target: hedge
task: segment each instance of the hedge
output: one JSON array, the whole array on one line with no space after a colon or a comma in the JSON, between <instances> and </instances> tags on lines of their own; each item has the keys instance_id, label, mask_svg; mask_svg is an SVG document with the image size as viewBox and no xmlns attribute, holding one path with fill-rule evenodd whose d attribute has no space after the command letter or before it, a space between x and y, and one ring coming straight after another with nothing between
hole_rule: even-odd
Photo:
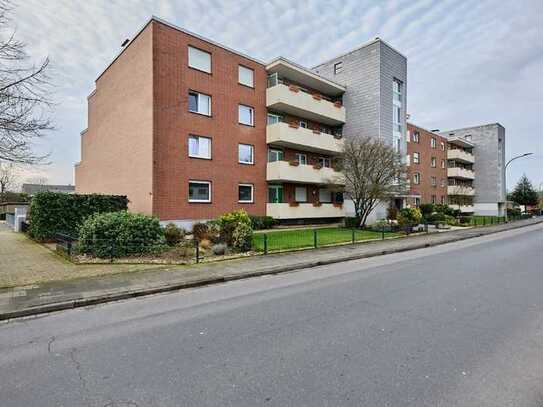
<instances>
[{"instance_id":1,"label":"hedge","mask_svg":"<svg viewBox=\"0 0 543 407\"><path fill-rule=\"evenodd\" d=\"M119 211L127 209L128 200L126 196L114 195L107 195L91 194L87 195L55 193L51 192L40 192L35 195L31 201L29 213L29 220L30 224L29 231L30 236L37 240L50 240L58 233L63 233L74 237L78 237L78 228L83 223L86 218L95 213L99 213Z\"/></svg>"},{"instance_id":2,"label":"hedge","mask_svg":"<svg viewBox=\"0 0 543 407\"><path fill-rule=\"evenodd\" d=\"M130 256L161 252L167 248L163 230L158 219L150 216L122 211L106 213L97 213L88 217L79 228L79 243L78 248L80 252L102 258Z\"/></svg>"}]
</instances>

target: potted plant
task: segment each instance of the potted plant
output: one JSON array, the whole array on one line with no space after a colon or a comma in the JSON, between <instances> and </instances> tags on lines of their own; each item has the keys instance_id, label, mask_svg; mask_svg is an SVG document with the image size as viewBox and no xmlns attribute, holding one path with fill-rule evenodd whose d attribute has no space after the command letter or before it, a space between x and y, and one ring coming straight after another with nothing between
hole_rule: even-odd
<instances>
[{"instance_id":1,"label":"potted plant","mask_svg":"<svg viewBox=\"0 0 543 407\"><path fill-rule=\"evenodd\" d=\"M297 86L292 84L290 85L289 86L289 90L296 93L299 92L300 88Z\"/></svg>"},{"instance_id":2,"label":"potted plant","mask_svg":"<svg viewBox=\"0 0 543 407\"><path fill-rule=\"evenodd\" d=\"M313 168L317 170L319 170L323 168L321 164L319 163L315 163L314 165L313 163Z\"/></svg>"},{"instance_id":3,"label":"potted plant","mask_svg":"<svg viewBox=\"0 0 543 407\"><path fill-rule=\"evenodd\" d=\"M340 108L342 107L342 102L340 101L335 101L334 104L335 107Z\"/></svg>"},{"instance_id":4,"label":"potted plant","mask_svg":"<svg viewBox=\"0 0 543 407\"><path fill-rule=\"evenodd\" d=\"M296 201L291 201L293 202L289 202L289 206L292 207L297 207L301 204L300 203Z\"/></svg>"},{"instance_id":5,"label":"potted plant","mask_svg":"<svg viewBox=\"0 0 543 407\"><path fill-rule=\"evenodd\" d=\"M318 207L322 206L322 203L319 201L314 201L313 204L314 207Z\"/></svg>"},{"instance_id":6,"label":"potted plant","mask_svg":"<svg viewBox=\"0 0 543 407\"><path fill-rule=\"evenodd\" d=\"M299 167L299 161L295 160L291 160L290 162L289 160L289 165L297 167L298 165Z\"/></svg>"},{"instance_id":7,"label":"potted plant","mask_svg":"<svg viewBox=\"0 0 543 407\"><path fill-rule=\"evenodd\" d=\"M320 101L322 98L320 94L316 93L314 94L312 94L313 99L318 100L316 101Z\"/></svg>"}]
</instances>

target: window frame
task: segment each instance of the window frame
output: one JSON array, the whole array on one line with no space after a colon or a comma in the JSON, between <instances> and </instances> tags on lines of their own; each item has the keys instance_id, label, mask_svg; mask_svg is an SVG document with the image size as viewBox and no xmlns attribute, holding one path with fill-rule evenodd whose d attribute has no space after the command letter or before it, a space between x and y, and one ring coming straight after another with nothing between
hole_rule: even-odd
<instances>
[{"instance_id":1,"label":"window frame","mask_svg":"<svg viewBox=\"0 0 543 407\"><path fill-rule=\"evenodd\" d=\"M274 125L282 122L283 116L277 114L271 113L267 113L267 117L266 124L267 126L272 125ZM270 124L269 121L270 115L278 120L274 123Z\"/></svg>"},{"instance_id":2,"label":"window frame","mask_svg":"<svg viewBox=\"0 0 543 407\"><path fill-rule=\"evenodd\" d=\"M203 116L210 117L212 116L212 96L207 94L203 93L190 89L188 93L189 95L188 111L191 113L198 114ZM190 109L190 95L193 94L197 95L197 104L199 109L200 103L200 96L204 96L208 97L208 108L209 114L203 113L199 111L195 111Z\"/></svg>"},{"instance_id":3,"label":"window frame","mask_svg":"<svg viewBox=\"0 0 543 407\"><path fill-rule=\"evenodd\" d=\"M189 68L194 69L201 72L206 73L211 75L212 73L212 53L208 51L202 49L198 47L192 45L188 45L187 48L187 64ZM208 55L209 55L209 71L191 65L191 59L190 57L191 53L191 49L204 53Z\"/></svg>"},{"instance_id":4,"label":"window frame","mask_svg":"<svg viewBox=\"0 0 543 407\"><path fill-rule=\"evenodd\" d=\"M254 127L255 117L255 111L254 107L240 103L238 105L238 124L241 124L247 126ZM245 123L241 121L241 108L248 108L250 113L250 115L251 123Z\"/></svg>"},{"instance_id":5,"label":"window frame","mask_svg":"<svg viewBox=\"0 0 543 407\"><path fill-rule=\"evenodd\" d=\"M420 132L416 131L414 131L413 134L412 138L413 142L418 144L419 142L420 144Z\"/></svg>"},{"instance_id":6,"label":"window frame","mask_svg":"<svg viewBox=\"0 0 543 407\"><path fill-rule=\"evenodd\" d=\"M253 89L255 88L254 83L255 83L254 79L255 75L255 71L254 69L241 64L238 64L238 84ZM252 83L251 85L241 82L240 73L242 69L244 69L248 71L251 71L252 75Z\"/></svg>"},{"instance_id":7,"label":"window frame","mask_svg":"<svg viewBox=\"0 0 543 407\"><path fill-rule=\"evenodd\" d=\"M268 198L267 196L268 203L284 203L284 186L281 184L268 184ZM279 198L279 194L281 199L282 200L277 199L278 202L271 202L270 197L270 190L272 189L280 192L281 193L277 192L277 198Z\"/></svg>"},{"instance_id":8,"label":"window frame","mask_svg":"<svg viewBox=\"0 0 543 407\"><path fill-rule=\"evenodd\" d=\"M308 122L304 120L299 120L299 127L302 128L307 129L308 127Z\"/></svg>"},{"instance_id":9,"label":"window frame","mask_svg":"<svg viewBox=\"0 0 543 407\"><path fill-rule=\"evenodd\" d=\"M212 137L202 136L190 133L188 136L188 140L187 144L188 150L188 157L191 158L202 159L211 160L212 158ZM206 157L198 155L193 155L191 154L190 143L191 138L194 139L194 138L198 139L198 143L201 138L208 140L209 144L209 147L208 156Z\"/></svg>"},{"instance_id":10,"label":"window frame","mask_svg":"<svg viewBox=\"0 0 543 407\"><path fill-rule=\"evenodd\" d=\"M255 150L254 145L250 144L240 143L238 143L238 163L244 165L254 165L255 163ZM251 149L251 162L245 162L240 160L240 147L243 146L249 146Z\"/></svg>"},{"instance_id":11,"label":"window frame","mask_svg":"<svg viewBox=\"0 0 543 407\"><path fill-rule=\"evenodd\" d=\"M191 203L211 203L212 201L212 183L211 181L190 179L188 182L189 186L188 191L188 202ZM191 182L193 184L206 184L208 185L209 197L207 200L193 199L190 198L190 186Z\"/></svg>"},{"instance_id":12,"label":"window frame","mask_svg":"<svg viewBox=\"0 0 543 407\"><path fill-rule=\"evenodd\" d=\"M307 156L307 154L303 153L295 153L296 161L298 161L299 165L307 165L308 161ZM304 157L304 163L301 162L300 157Z\"/></svg>"},{"instance_id":13,"label":"window frame","mask_svg":"<svg viewBox=\"0 0 543 407\"><path fill-rule=\"evenodd\" d=\"M420 164L420 152L413 152L413 164Z\"/></svg>"},{"instance_id":14,"label":"window frame","mask_svg":"<svg viewBox=\"0 0 543 407\"><path fill-rule=\"evenodd\" d=\"M333 69L334 75L337 75L343 71L343 61L338 61L333 64Z\"/></svg>"},{"instance_id":15,"label":"window frame","mask_svg":"<svg viewBox=\"0 0 543 407\"><path fill-rule=\"evenodd\" d=\"M420 185L421 183L421 173L419 172L415 172L413 175L413 183L416 185Z\"/></svg>"},{"instance_id":16,"label":"window frame","mask_svg":"<svg viewBox=\"0 0 543 407\"><path fill-rule=\"evenodd\" d=\"M330 157L327 157L321 156L319 157L318 158L318 163L324 168L331 168L332 166L332 161ZM328 165L324 165L327 161Z\"/></svg>"},{"instance_id":17,"label":"window frame","mask_svg":"<svg viewBox=\"0 0 543 407\"><path fill-rule=\"evenodd\" d=\"M437 168L437 158L435 157L431 157L431 167L433 168Z\"/></svg>"},{"instance_id":18,"label":"window frame","mask_svg":"<svg viewBox=\"0 0 543 407\"><path fill-rule=\"evenodd\" d=\"M284 161L284 150L275 148L268 148L267 161L267 162L271 162ZM270 161L270 152L277 153L281 153L276 155L278 156L281 155L281 159L277 158L277 159L273 161Z\"/></svg>"},{"instance_id":19,"label":"window frame","mask_svg":"<svg viewBox=\"0 0 543 407\"><path fill-rule=\"evenodd\" d=\"M431 176L431 186L433 187L437 187L437 177L433 176Z\"/></svg>"},{"instance_id":20,"label":"window frame","mask_svg":"<svg viewBox=\"0 0 543 407\"><path fill-rule=\"evenodd\" d=\"M436 149L437 147L437 141L435 137L432 137L430 141L430 144L432 149Z\"/></svg>"},{"instance_id":21,"label":"window frame","mask_svg":"<svg viewBox=\"0 0 543 407\"><path fill-rule=\"evenodd\" d=\"M254 184L250 183L239 183L238 186L238 203L248 204L249 203L254 203ZM241 200L240 197L240 187L250 187L251 193L251 199L249 200Z\"/></svg>"},{"instance_id":22,"label":"window frame","mask_svg":"<svg viewBox=\"0 0 543 407\"><path fill-rule=\"evenodd\" d=\"M294 198L295 202L302 203L307 203L308 201L308 199L307 186L295 186L294 194ZM296 194L297 196L297 191L303 189L305 190L305 200L298 200Z\"/></svg>"}]
</instances>

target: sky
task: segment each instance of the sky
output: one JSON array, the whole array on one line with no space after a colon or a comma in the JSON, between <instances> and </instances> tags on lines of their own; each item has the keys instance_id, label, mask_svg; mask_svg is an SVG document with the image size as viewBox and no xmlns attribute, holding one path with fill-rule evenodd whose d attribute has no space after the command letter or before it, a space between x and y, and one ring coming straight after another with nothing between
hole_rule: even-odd
<instances>
[{"instance_id":1,"label":"sky","mask_svg":"<svg viewBox=\"0 0 543 407\"><path fill-rule=\"evenodd\" d=\"M358 0L326 1L246 0L206 1L165 0L155 1L131 0L16 0L12 22L18 39L25 41L35 62L49 55L53 70L55 107L53 117L56 127L35 149L51 153L51 165L23 170L26 177L46 177L50 183L73 183L73 165L80 160L80 132L87 127L87 97L93 89L95 79L119 52L122 41L131 37L154 15L261 60L268 61L280 55L309 67L352 49L378 36L408 57L407 110L413 123L426 128L444 130L497 122L506 127L506 159L527 152L535 153L530 157L517 160L508 168L507 186L510 190L521 174L526 173L536 188L543 187L543 147L541 126L543 115L543 0L402 0L380 1Z\"/></svg>"}]
</instances>

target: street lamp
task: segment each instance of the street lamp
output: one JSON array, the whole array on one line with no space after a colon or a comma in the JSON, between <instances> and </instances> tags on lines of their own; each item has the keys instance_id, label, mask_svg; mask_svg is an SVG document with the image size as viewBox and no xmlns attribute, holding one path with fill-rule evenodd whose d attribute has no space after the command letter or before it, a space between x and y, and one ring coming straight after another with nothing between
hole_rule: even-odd
<instances>
[{"instance_id":1,"label":"street lamp","mask_svg":"<svg viewBox=\"0 0 543 407\"><path fill-rule=\"evenodd\" d=\"M529 152L531 153L525 153L514 157L507 162L504 169L505 175L504 179L506 195L505 208L505 222L508 222L507 205L508 200L507 197L507 168L511 162L517 159L529 156L533 154L533 153Z\"/></svg>"}]
</instances>

